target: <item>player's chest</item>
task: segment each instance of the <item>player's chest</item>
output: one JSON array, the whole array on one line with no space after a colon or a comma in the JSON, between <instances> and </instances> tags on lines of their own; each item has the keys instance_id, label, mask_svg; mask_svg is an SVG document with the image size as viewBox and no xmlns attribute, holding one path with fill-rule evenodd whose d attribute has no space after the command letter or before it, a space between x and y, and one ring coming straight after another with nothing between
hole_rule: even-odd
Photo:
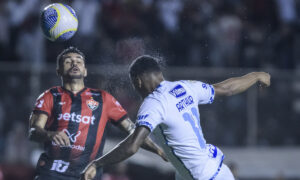
<instances>
[{"instance_id":1,"label":"player's chest","mask_svg":"<svg viewBox=\"0 0 300 180\"><path fill-rule=\"evenodd\" d=\"M53 107L54 112L53 112L55 120L59 121L59 124L63 126L67 124L75 124L90 125L94 125L98 123L98 122L101 118L103 106L103 102L101 98L101 97L78 96L72 96L63 94L61 97L57 97L57 98L54 102L54 109Z\"/></svg>"}]
</instances>

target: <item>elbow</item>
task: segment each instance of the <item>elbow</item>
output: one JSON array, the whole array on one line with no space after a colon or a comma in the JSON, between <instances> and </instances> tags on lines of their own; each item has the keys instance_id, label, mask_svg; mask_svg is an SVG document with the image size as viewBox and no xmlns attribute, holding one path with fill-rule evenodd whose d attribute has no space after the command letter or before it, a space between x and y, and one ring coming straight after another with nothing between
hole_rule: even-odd
<instances>
[{"instance_id":1,"label":"elbow","mask_svg":"<svg viewBox=\"0 0 300 180\"><path fill-rule=\"evenodd\" d=\"M34 134L32 131L29 131L28 139L31 141L35 141Z\"/></svg>"},{"instance_id":2,"label":"elbow","mask_svg":"<svg viewBox=\"0 0 300 180\"><path fill-rule=\"evenodd\" d=\"M218 96L230 96L234 95L234 91L233 88L229 87L219 86L215 86L215 95Z\"/></svg>"},{"instance_id":3,"label":"elbow","mask_svg":"<svg viewBox=\"0 0 300 180\"><path fill-rule=\"evenodd\" d=\"M132 139L128 140L130 141L125 142L125 148L123 149L126 149L126 154L129 156L131 156L137 152L139 148L140 147L138 142L137 142Z\"/></svg>"},{"instance_id":4,"label":"elbow","mask_svg":"<svg viewBox=\"0 0 300 180\"><path fill-rule=\"evenodd\" d=\"M136 153L138 151L139 147L134 145L135 146L131 146L131 147L127 149L127 154L131 156L132 155Z\"/></svg>"},{"instance_id":5,"label":"elbow","mask_svg":"<svg viewBox=\"0 0 300 180\"><path fill-rule=\"evenodd\" d=\"M135 131L135 133L132 133L134 134L128 136L128 138L124 141L123 142L121 145L126 151L127 155L130 156L134 154L138 151L140 147L143 143L146 137L140 137L142 136L138 134L139 132L140 131Z\"/></svg>"},{"instance_id":6,"label":"elbow","mask_svg":"<svg viewBox=\"0 0 300 180\"><path fill-rule=\"evenodd\" d=\"M28 138L30 141L37 141L36 134L36 129L34 128L30 128Z\"/></svg>"}]
</instances>

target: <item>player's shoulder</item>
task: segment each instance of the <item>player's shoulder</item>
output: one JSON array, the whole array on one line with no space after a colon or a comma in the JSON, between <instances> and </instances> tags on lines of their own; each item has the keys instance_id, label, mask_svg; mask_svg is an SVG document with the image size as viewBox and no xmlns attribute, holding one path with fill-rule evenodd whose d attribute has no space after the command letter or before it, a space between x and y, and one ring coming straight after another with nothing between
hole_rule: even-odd
<instances>
[{"instance_id":1,"label":"player's shoulder","mask_svg":"<svg viewBox=\"0 0 300 180\"><path fill-rule=\"evenodd\" d=\"M182 80L178 82L182 83L183 86L190 89L195 90L196 87L196 89L203 88L207 89L207 87L212 86L204 82L196 80Z\"/></svg>"},{"instance_id":2,"label":"player's shoulder","mask_svg":"<svg viewBox=\"0 0 300 180\"><path fill-rule=\"evenodd\" d=\"M110 93L105 90L101 89L88 88L87 94L90 95L94 96L98 96L101 95L104 100L110 99L114 99L114 96L110 94Z\"/></svg>"},{"instance_id":3,"label":"player's shoulder","mask_svg":"<svg viewBox=\"0 0 300 180\"><path fill-rule=\"evenodd\" d=\"M39 95L37 99L39 99L43 97L47 97L52 96L56 93L59 93L59 88L61 87L57 86L54 86L44 91Z\"/></svg>"},{"instance_id":4,"label":"player's shoulder","mask_svg":"<svg viewBox=\"0 0 300 180\"><path fill-rule=\"evenodd\" d=\"M56 91L59 92L59 89L62 87L58 86L54 86L44 91L43 93L52 93Z\"/></svg>"},{"instance_id":5,"label":"player's shoulder","mask_svg":"<svg viewBox=\"0 0 300 180\"><path fill-rule=\"evenodd\" d=\"M85 92L86 95L90 95L95 96L103 95L103 94L107 93L107 92L101 89L92 88L88 88L87 86L87 90Z\"/></svg>"},{"instance_id":6,"label":"player's shoulder","mask_svg":"<svg viewBox=\"0 0 300 180\"><path fill-rule=\"evenodd\" d=\"M187 80L180 80L176 81L165 81L164 86L165 86L167 91L169 91L175 88L175 89L178 88L182 87L183 86L189 86L190 84L199 83L199 81Z\"/></svg>"},{"instance_id":7,"label":"player's shoulder","mask_svg":"<svg viewBox=\"0 0 300 180\"><path fill-rule=\"evenodd\" d=\"M164 93L159 89L157 89L155 90L147 96L144 100L145 101L161 101L159 100L163 99Z\"/></svg>"},{"instance_id":8,"label":"player's shoulder","mask_svg":"<svg viewBox=\"0 0 300 180\"><path fill-rule=\"evenodd\" d=\"M150 94L145 99L145 100L150 101L156 101L162 104L163 104L167 103L169 94L171 89L175 87L176 85L176 81L162 81L159 86Z\"/></svg>"},{"instance_id":9,"label":"player's shoulder","mask_svg":"<svg viewBox=\"0 0 300 180\"><path fill-rule=\"evenodd\" d=\"M179 82L186 85L189 85L200 84L198 83L202 84L203 82L196 80L179 80L181 81L177 81Z\"/></svg>"},{"instance_id":10,"label":"player's shoulder","mask_svg":"<svg viewBox=\"0 0 300 180\"><path fill-rule=\"evenodd\" d=\"M188 86L184 80L182 81L167 81L163 84L165 88L164 92L162 93L166 96L169 97L169 95L172 95L176 97L177 98L186 93L186 89Z\"/></svg>"},{"instance_id":11,"label":"player's shoulder","mask_svg":"<svg viewBox=\"0 0 300 180\"><path fill-rule=\"evenodd\" d=\"M155 107L159 106L163 105L162 106L166 103L166 98L165 100L164 94L159 93L155 92L150 94L145 98L144 99L142 104L144 104L146 106L150 105L151 106Z\"/></svg>"},{"instance_id":12,"label":"player's shoulder","mask_svg":"<svg viewBox=\"0 0 300 180\"><path fill-rule=\"evenodd\" d=\"M184 80L178 80L180 81L175 81L169 82L167 86L168 86L167 90L165 93L166 98L172 103L177 102L177 99L179 99L187 95L187 94L192 95L193 95L198 92L197 91L198 88L201 87L202 82L198 81Z\"/></svg>"}]
</instances>

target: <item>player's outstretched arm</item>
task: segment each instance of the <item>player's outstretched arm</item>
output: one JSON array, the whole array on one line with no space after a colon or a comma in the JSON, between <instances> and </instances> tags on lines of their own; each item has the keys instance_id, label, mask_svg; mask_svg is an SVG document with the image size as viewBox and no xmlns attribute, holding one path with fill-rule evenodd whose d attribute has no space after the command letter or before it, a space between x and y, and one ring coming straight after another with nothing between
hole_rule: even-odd
<instances>
[{"instance_id":1,"label":"player's outstretched arm","mask_svg":"<svg viewBox=\"0 0 300 180\"><path fill-rule=\"evenodd\" d=\"M95 176L97 167L117 163L122 161L126 159L136 153L144 141L148 136L150 132L147 128L143 127L137 127L135 131L124 140L120 143L112 150L108 153L96 160L89 164L82 173L82 179L85 180L92 180Z\"/></svg>"},{"instance_id":2,"label":"player's outstretched arm","mask_svg":"<svg viewBox=\"0 0 300 180\"><path fill-rule=\"evenodd\" d=\"M41 113L37 114L33 113L30 118L30 122L29 127L30 125L29 135L29 139L33 141L39 142L52 141L58 145L65 146L69 146L70 144L70 142L68 136L62 131L48 131L43 128L45 127L48 117L47 115Z\"/></svg>"},{"instance_id":3,"label":"player's outstretched arm","mask_svg":"<svg viewBox=\"0 0 300 180\"><path fill-rule=\"evenodd\" d=\"M245 91L250 87L256 83L258 82L267 87L270 86L270 77L271 77L269 73L261 72L252 72L240 77L236 77L228 79L219 83L213 84L215 91L215 96L229 96L237 94Z\"/></svg>"},{"instance_id":4,"label":"player's outstretched arm","mask_svg":"<svg viewBox=\"0 0 300 180\"><path fill-rule=\"evenodd\" d=\"M164 152L161 148L150 139L150 137L147 137L142 144L141 147L146 150L154 153L159 155L163 160L168 161ZM119 127L125 131L129 134L133 133L135 129L135 124L128 118L124 120L119 124Z\"/></svg>"}]
</instances>

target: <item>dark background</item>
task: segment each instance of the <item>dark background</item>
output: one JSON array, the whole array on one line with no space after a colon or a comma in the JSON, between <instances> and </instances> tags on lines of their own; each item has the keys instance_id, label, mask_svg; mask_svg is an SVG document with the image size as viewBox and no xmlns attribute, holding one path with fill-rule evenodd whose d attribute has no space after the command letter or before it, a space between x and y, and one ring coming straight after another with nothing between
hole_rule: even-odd
<instances>
[{"instance_id":1,"label":"dark background","mask_svg":"<svg viewBox=\"0 0 300 180\"><path fill-rule=\"evenodd\" d=\"M60 79L55 74L56 57L65 47L76 46L86 54L89 75L86 81L87 86L104 89L115 95L134 121L141 100L130 85L127 70L132 60L142 54L150 54L162 60L166 68L165 74L169 80L195 79L210 83L218 82L227 78L242 75L252 71L268 71L272 77L272 86L267 89L255 86L246 93L232 97L217 99L212 105L200 106L201 120L206 140L215 145L233 148L259 148L263 147L272 149L289 147L297 149L300 144L300 69L299 62L300 32L300 1L296 0L141 0L89 0L55 1L23 0L0 0L0 75L1 79L0 102L0 180L32 178L34 171L34 164L41 150L38 145L27 141L28 119L36 98L45 90L60 83ZM72 6L78 15L79 29L73 38L66 42L51 42L43 36L40 26L40 12L47 4L61 2ZM122 167L108 167L104 170L109 174L124 174L123 179L174 179L173 171L159 170L155 167L138 165L133 159ZM262 177L258 175L251 178L244 174L237 173L241 179L299 179L300 175L288 175L289 164L281 171ZM108 140L119 141L126 136L115 128L108 126ZM232 163L233 168L239 165Z\"/></svg>"}]
</instances>

